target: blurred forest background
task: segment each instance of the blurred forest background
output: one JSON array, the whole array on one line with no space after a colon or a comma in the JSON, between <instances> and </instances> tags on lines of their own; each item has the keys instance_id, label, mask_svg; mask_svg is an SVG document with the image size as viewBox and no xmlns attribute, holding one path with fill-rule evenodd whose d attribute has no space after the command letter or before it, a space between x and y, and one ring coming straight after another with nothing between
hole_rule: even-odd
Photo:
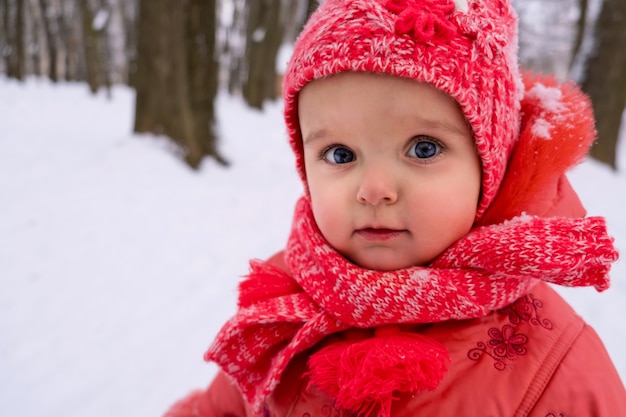
<instances>
[{"instance_id":1,"label":"blurred forest background","mask_svg":"<svg viewBox=\"0 0 626 417\"><path fill-rule=\"evenodd\" d=\"M134 132L164 135L170 138L181 158L191 167L197 168L207 156L225 165L229 164L219 153L214 105L218 91L241 96L250 107L262 109L265 103L280 98L281 72L286 54L305 22L318 5L318 0L0 0L0 74L22 81L30 77L46 77L55 82L85 82L94 93L102 89L109 91L113 84L127 84L136 91ZM626 101L626 0L513 0L520 17L520 57L523 66L556 76L560 80L573 79L591 96L596 115L599 139L592 149L592 156L616 169L616 146Z\"/></svg>"}]
</instances>

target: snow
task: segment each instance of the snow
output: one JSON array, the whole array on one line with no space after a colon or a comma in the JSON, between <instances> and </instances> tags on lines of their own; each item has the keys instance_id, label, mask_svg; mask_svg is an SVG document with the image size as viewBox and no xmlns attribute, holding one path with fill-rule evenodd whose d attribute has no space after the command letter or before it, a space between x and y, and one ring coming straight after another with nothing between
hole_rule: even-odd
<instances>
[{"instance_id":1,"label":"snow","mask_svg":"<svg viewBox=\"0 0 626 417\"><path fill-rule=\"evenodd\" d=\"M540 106L541 108L553 113L558 113L563 111L562 96L562 92L559 88L553 87L547 87L541 83L536 83L528 92L528 97L536 99L540 101Z\"/></svg>"},{"instance_id":2,"label":"snow","mask_svg":"<svg viewBox=\"0 0 626 417\"><path fill-rule=\"evenodd\" d=\"M99 9L93 19L92 25L92 29L96 31L100 31L104 29L109 19L110 15L109 11L105 9Z\"/></svg>"},{"instance_id":3,"label":"snow","mask_svg":"<svg viewBox=\"0 0 626 417\"><path fill-rule=\"evenodd\" d=\"M253 41L258 43L262 42L265 38L266 34L266 29L264 28L258 28L253 32L252 37Z\"/></svg>"},{"instance_id":4,"label":"snow","mask_svg":"<svg viewBox=\"0 0 626 417\"><path fill-rule=\"evenodd\" d=\"M201 358L220 325L234 312L236 285L251 258L265 258L285 245L293 208L301 189L283 128L280 103L268 105L264 113L246 108L238 99L222 95L218 100L222 152L232 164L228 170L209 160L197 171L192 171L174 157L164 139L131 134L134 97L130 89L115 86L112 101L101 95L91 97L85 84L52 84L34 78L23 84L0 78L0 313L0 415L15 417L57 417L160 416L170 404L193 389L207 385L216 369ZM599 295L592 289L560 290L602 337L622 377L626 377L626 326L623 322L626 287L624 261L613 267L613 288ZM622 215L626 202L626 172L616 173L590 159L572 173L571 179L591 214L605 215L620 252L626 253L626 218ZM620 148L620 162L626 170L626 146Z\"/></svg>"},{"instance_id":5,"label":"snow","mask_svg":"<svg viewBox=\"0 0 626 417\"><path fill-rule=\"evenodd\" d=\"M534 122L531 128L532 133L535 137L540 138L546 140L550 140L551 136L550 132L553 126L546 120L541 118L537 118Z\"/></svg>"},{"instance_id":6,"label":"snow","mask_svg":"<svg viewBox=\"0 0 626 417\"><path fill-rule=\"evenodd\" d=\"M278 74L285 74L287 69L288 62L293 52L293 45L288 43L284 43L279 49L277 55L276 66L276 70Z\"/></svg>"}]
</instances>

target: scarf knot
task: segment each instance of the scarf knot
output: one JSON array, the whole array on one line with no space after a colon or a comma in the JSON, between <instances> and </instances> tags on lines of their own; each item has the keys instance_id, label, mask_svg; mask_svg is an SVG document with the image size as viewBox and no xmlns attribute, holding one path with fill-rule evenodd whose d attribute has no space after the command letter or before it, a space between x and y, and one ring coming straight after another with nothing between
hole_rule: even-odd
<instances>
[{"instance_id":1,"label":"scarf knot","mask_svg":"<svg viewBox=\"0 0 626 417\"><path fill-rule=\"evenodd\" d=\"M400 392L413 393L436 388L445 375L450 359L445 347L435 340L419 334L403 332L398 325L436 322L480 317L510 304L527 293L541 280L565 286L594 286L599 292L609 287L608 270L618 256L603 218L544 218L522 215L504 223L477 227L447 250L428 267L416 267L386 272L367 270L350 263L326 242L315 223L309 201L304 197L297 202L292 230L285 253L285 261L290 274L265 262L252 261L249 277L240 284L239 311L222 329L204 358L218 363L237 383L247 400L260 410L264 401L275 389L283 372L294 356L312 348L328 336L352 328L373 329L374 337L332 343L312 353L309 362L310 382L335 400L336 405L359 414L377 413L388 416L392 399Z\"/></svg>"}]
</instances>

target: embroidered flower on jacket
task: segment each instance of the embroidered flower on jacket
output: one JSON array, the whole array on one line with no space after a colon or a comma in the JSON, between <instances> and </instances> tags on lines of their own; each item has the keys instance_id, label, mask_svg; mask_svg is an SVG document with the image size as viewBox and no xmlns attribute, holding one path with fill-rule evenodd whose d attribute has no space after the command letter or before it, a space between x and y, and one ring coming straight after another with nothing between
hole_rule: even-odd
<instances>
[{"instance_id":1,"label":"embroidered flower on jacket","mask_svg":"<svg viewBox=\"0 0 626 417\"><path fill-rule=\"evenodd\" d=\"M524 345L529 341L527 336L516 332L515 328L510 325L504 325L501 330L494 328L489 329L488 333L491 338L489 344L493 349L494 355L501 358L515 358L515 357L526 353L526 349Z\"/></svg>"},{"instance_id":2,"label":"embroidered flower on jacket","mask_svg":"<svg viewBox=\"0 0 626 417\"><path fill-rule=\"evenodd\" d=\"M485 355L493 358L495 369L502 371L510 367L511 362L526 354L527 350L528 336L521 332L522 327L533 326L540 326L546 330L553 330L553 325L549 319L541 317L540 310L544 304L531 294L527 294L519 299L509 306L498 311L499 314L508 317L509 324L504 324L502 328L492 327L487 332L489 340L477 342L475 347L469 350L467 355L470 360L478 361Z\"/></svg>"},{"instance_id":3,"label":"embroidered flower on jacket","mask_svg":"<svg viewBox=\"0 0 626 417\"><path fill-rule=\"evenodd\" d=\"M426 43L430 41L436 36L442 38L450 38L457 33L457 28L449 19L450 15L454 12L456 8L455 3L451 0L442 2L441 0L389 0L386 4L387 9L398 16L395 25L396 33L400 35L408 34L412 36L415 40Z\"/></svg>"},{"instance_id":4,"label":"embroidered flower on jacket","mask_svg":"<svg viewBox=\"0 0 626 417\"><path fill-rule=\"evenodd\" d=\"M517 325L523 322L528 322L533 325L537 326L537 325L549 330L553 328L552 322L548 319L541 316L540 310L543 305L541 301L536 299L532 294L529 294L520 298L511 305L500 310L499 313L508 316L509 320L513 325Z\"/></svg>"}]
</instances>

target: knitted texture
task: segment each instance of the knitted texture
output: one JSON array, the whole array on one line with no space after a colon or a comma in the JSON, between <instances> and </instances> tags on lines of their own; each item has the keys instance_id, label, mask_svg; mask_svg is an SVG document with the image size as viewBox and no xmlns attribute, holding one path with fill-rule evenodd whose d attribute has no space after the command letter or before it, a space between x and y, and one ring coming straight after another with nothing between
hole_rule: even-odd
<instances>
[{"instance_id":1,"label":"knitted texture","mask_svg":"<svg viewBox=\"0 0 626 417\"><path fill-rule=\"evenodd\" d=\"M573 85L557 86L554 80L528 76L521 124L524 129L510 161L512 168L525 165L526 169L508 169L503 182L503 188L486 214L483 223L440 255L430 266L387 272L366 270L349 263L326 242L315 223L308 198L302 198L297 205L285 260L292 275L261 261L252 262L249 277L240 284L239 311L221 330L204 358L218 363L237 384L247 400L259 411L264 401L275 389L284 370L294 356L316 346L325 337L353 327L375 329L376 337L353 343L331 343L312 354L309 361L311 381L343 407L358 413L388 415L394 393L435 389L450 363L445 348L436 341L400 331L396 326L405 323L424 323L479 317L506 306L528 292L540 280L567 286L593 286L600 292L608 287L610 266L618 257L601 217L580 218L582 206L575 217L541 217L568 212L569 208L554 207L554 192L546 184L557 182L568 169L583 158L595 136L589 101Z\"/></svg>"},{"instance_id":2,"label":"knitted texture","mask_svg":"<svg viewBox=\"0 0 626 417\"><path fill-rule=\"evenodd\" d=\"M283 89L284 113L291 144L296 153L298 171L306 186L301 139L298 120L298 94L306 84L312 81L345 71L363 71L389 74L429 83L456 99L473 131L477 150L482 162L482 192L477 215L479 219L495 196L505 171L505 166L518 135L521 97L523 90L517 63L517 19L509 0L468 0L466 7L458 8L452 0L326 0L311 17L297 41L285 75ZM465 6L465 1L456 1Z\"/></svg>"},{"instance_id":3,"label":"knitted texture","mask_svg":"<svg viewBox=\"0 0 626 417\"><path fill-rule=\"evenodd\" d=\"M528 291L540 280L568 286L594 286L599 290L607 289L609 265L617 259L617 253L606 231L604 219L599 217L575 219L524 216L501 224L476 228L447 251L430 267L416 267L390 272L367 270L350 263L327 243L317 228L307 199L303 197L297 204L292 232L286 250L285 260L293 276L262 262L252 262L248 279L241 283L240 311L223 327L204 359L217 362L236 382L247 400L258 410L277 385L284 370L294 356L314 346L326 336L352 327L371 328L392 324L436 322L479 317L510 304ZM368 391L355 406L353 391L341 399L341 380L329 381L325 375L341 373L343 364L330 360L319 360L310 369L312 381L327 381L320 389L334 397L339 406L358 412L376 409L387 415L394 391L410 386L409 392L436 388L445 371L449 357L436 341L417 341L412 350L421 350L417 357L404 355L403 364L427 359L429 366L424 374L402 375L411 379L374 396L381 404L367 402L372 397ZM407 344L408 339L395 343L389 338L382 356ZM391 370L376 368L366 379L381 375L389 376ZM340 352L335 356L348 364L352 359ZM328 350L323 349L312 356L328 354ZM403 336L394 332L393 337Z\"/></svg>"}]
</instances>

